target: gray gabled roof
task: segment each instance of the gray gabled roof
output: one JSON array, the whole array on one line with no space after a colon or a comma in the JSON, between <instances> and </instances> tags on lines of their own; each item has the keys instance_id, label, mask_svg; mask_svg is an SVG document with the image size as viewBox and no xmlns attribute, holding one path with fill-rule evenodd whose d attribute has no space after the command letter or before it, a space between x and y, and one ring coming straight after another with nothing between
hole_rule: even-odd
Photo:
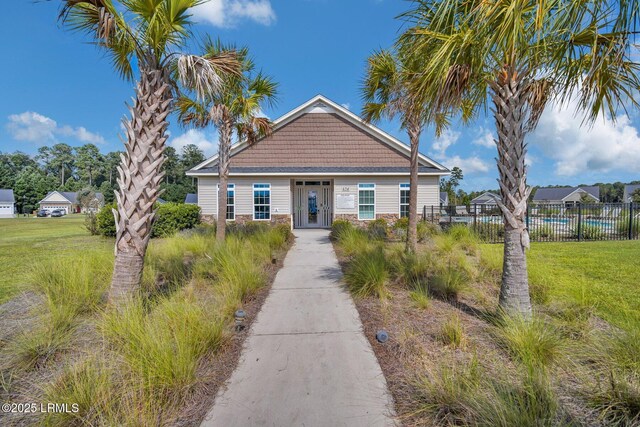
<instances>
[{"instance_id":1,"label":"gray gabled roof","mask_svg":"<svg viewBox=\"0 0 640 427\"><path fill-rule=\"evenodd\" d=\"M448 204L449 202L448 193L445 191L440 191L440 202L443 204Z\"/></svg>"},{"instance_id":2,"label":"gray gabled roof","mask_svg":"<svg viewBox=\"0 0 640 427\"><path fill-rule=\"evenodd\" d=\"M636 190L640 190L640 184L629 184L624 186L624 189L623 202L628 202L631 197Z\"/></svg>"},{"instance_id":3,"label":"gray gabled roof","mask_svg":"<svg viewBox=\"0 0 640 427\"><path fill-rule=\"evenodd\" d=\"M14 194L12 189L0 189L0 202L9 203L15 203L15 201Z\"/></svg>"},{"instance_id":4,"label":"gray gabled roof","mask_svg":"<svg viewBox=\"0 0 640 427\"><path fill-rule=\"evenodd\" d=\"M535 201L560 201L574 192L578 190L582 190L586 192L594 197L599 200L599 196L600 190L599 186L580 186L582 187L577 187L539 188L536 192L533 199Z\"/></svg>"},{"instance_id":5,"label":"gray gabled roof","mask_svg":"<svg viewBox=\"0 0 640 427\"><path fill-rule=\"evenodd\" d=\"M78 200L77 200L79 192L68 192L54 191L50 191L43 199L43 200L47 199L49 196L55 192L57 192L60 194L72 204L78 204ZM104 197L102 193L98 192L95 193L96 198L100 201L104 201Z\"/></svg>"},{"instance_id":6,"label":"gray gabled roof","mask_svg":"<svg viewBox=\"0 0 640 427\"><path fill-rule=\"evenodd\" d=\"M486 192L470 201L470 204L484 204L486 203L495 204L495 201L500 199L500 196L490 192Z\"/></svg>"},{"instance_id":7,"label":"gray gabled roof","mask_svg":"<svg viewBox=\"0 0 640 427\"><path fill-rule=\"evenodd\" d=\"M197 194L192 193L188 193L185 198L184 204L197 204L198 202L198 198Z\"/></svg>"}]
</instances>

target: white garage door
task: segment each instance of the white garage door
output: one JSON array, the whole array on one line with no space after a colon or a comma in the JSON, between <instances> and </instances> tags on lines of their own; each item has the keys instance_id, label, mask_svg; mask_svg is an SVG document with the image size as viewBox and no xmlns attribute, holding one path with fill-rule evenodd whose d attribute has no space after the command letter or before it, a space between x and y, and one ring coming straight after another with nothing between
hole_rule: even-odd
<instances>
[{"instance_id":1,"label":"white garage door","mask_svg":"<svg viewBox=\"0 0 640 427\"><path fill-rule=\"evenodd\" d=\"M11 204L4 204L0 203L0 215L10 215L14 214L13 207L13 205Z\"/></svg>"},{"instance_id":2,"label":"white garage door","mask_svg":"<svg viewBox=\"0 0 640 427\"><path fill-rule=\"evenodd\" d=\"M43 209L48 211L50 212L54 210L63 210L67 213L66 214L70 213L68 211L69 208L68 205L45 205L44 204Z\"/></svg>"}]
</instances>

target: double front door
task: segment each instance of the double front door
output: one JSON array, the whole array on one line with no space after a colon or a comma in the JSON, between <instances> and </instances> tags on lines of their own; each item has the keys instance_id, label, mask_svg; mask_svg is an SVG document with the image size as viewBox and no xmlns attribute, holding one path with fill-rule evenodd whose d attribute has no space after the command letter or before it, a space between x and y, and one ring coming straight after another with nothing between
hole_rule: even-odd
<instances>
[{"instance_id":1,"label":"double front door","mask_svg":"<svg viewBox=\"0 0 640 427\"><path fill-rule=\"evenodd\" d=\"M294 223L296 228L326 228L331 226L332 208L332 192L331 181L295 181L294 192Z\"/></svg>"}]
</instances>

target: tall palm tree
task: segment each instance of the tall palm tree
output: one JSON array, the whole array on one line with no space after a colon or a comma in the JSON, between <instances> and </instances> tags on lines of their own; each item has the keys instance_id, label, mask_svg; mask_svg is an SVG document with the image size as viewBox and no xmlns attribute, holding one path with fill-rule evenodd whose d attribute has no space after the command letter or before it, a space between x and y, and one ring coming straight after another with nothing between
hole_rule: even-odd
<instances>
[{"instance_id":1,"label":"tall palm tree","mask_svg":"<svg viewBox=\"0 0 640 427\"><path fill-rule=\"evenodd\" d=\"M163 177L164 148L167 138L166 131L176 86L181 83L193 89L202 97L221 91L224 75L238 73L238 64L233 52L220 52L215 56L182 55L179 50L184 46L189 35L190 9L202 2L198 0L64 0L59 19L70 28L84 33L111 58L115 70L126 80L137 81L133 103L129 108L131 117L123 119L126 135L125 148L118 171L119 190L116 194L117 208L114 212L116 224L115 264L109 298L114 303L138 289L142 273L144 259L155 215L153 207L160 193L159 185ZM178 69L179 82L172 78L171 69Z\"/></svg>"},{"instance_id":2,"label":"tall palm tree","mask_svg":"<svg viewBox=\"0 0 640 427\"><path fill-rule=\"evenodd\" d=\"M218 174L219 178L218 205L216 228L216 238L220 241L225 240L228 193L228 183L231 145L234 137L252 144L262 137L271 134L273 123L267 118L259 115L265 105L272 106L277 97L277 84L269 77L260 72L255 72L255 65L249 56L247 47L236 51L241 67L241 74L228 76L224 81L224 90L211 95L200 101L184 96L179 99L177 105L179 120L186 125L193 125L204 128L212 125L216 127L219 136L218 155ZM221 53L235 48L209 40L205 45L205 54L215 56Z\"/></svg>"},{"instance_id":3,"label":"tall palm tree","mask_svg":"<svg viewBox=\"0 0 640 427\"><path fill-rule=\"evenodd\" d=\"M432 114L432 110L425 100L411 95L411 88L414 80L422 68L422 63L414 57L397 52L382 50L371 55L368 60L366 74L362 88L362 95L365 103L363 107L363 117L366 122L378 121L384 117L392 119L399 116L401 120L402 128L406 130L410 141L410 177L409 200L409 221L406 246L407 251L415 252L417 248L417 201L419 140L424 127L428 122L433 121L438 124L437 131L446 123L446 116Z\"/></svg>"},{"instance_id":4,"label":"tall palm tree","mask_svg":"<svg viewBox=\"0 0 640 427\"><path fill-rule=\"evenodd\" d=\"M497 133L498 165L501 200L498 204L503 214L505 228L504 259L501 289L499 303L504 312L529 316L531 311L525 252L530 244L525 218L530 187L526 183L525 157L526 153L525 135L535 128L545 106L552 102L566 103L574 98L586 122L594 121L600 114L607 114L614 120L618 109L629 105L638 106L632 95L640 83L638 76L639 64L633 62L631 55L633 31L639 24L640 9L638 0L607 1L603 0L416 0L416 7L405 15L411 26L399 40L399 49L424 60L424 66L412 90L420 96L431 100L437 111L442 112L461 107L471 116L492 101Z\"/></svg>"}]
</instances>

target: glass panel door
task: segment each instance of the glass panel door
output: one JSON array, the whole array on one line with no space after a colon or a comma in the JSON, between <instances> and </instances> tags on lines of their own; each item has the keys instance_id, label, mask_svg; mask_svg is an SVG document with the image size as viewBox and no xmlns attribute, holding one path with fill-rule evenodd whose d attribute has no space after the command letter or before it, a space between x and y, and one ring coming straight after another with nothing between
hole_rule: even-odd
<instances>
[{"instance_id":1,"label":"glass panel door","mask_svg":"<svg viewBox=\"0 0 640 427\"><path fill-rule=\"evenodd\" d=\"M308 214L308 218L307 225L318 225L318 194L317 190L307 190L308 210L307 208Z\"/></svg>"}]
</instances>

